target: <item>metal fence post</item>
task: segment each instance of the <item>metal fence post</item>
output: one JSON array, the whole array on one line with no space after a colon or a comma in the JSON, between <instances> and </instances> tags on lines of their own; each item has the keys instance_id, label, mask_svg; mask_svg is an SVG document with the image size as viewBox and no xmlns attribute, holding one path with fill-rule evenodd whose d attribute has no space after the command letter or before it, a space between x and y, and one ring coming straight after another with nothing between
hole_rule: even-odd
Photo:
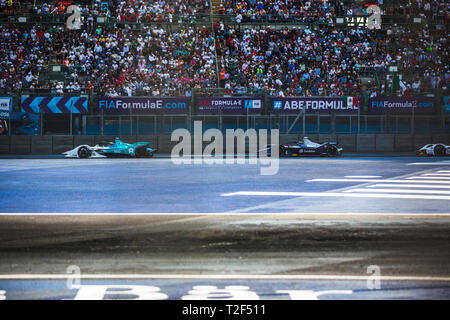
<instances>
[{"instance_id":1,"label":"metal fence post","mask_svg":"<svg viewBox=\"0 0 450 320\"><path fill-rule=\"evenodd\" d=\"M73 120L73 97L71 97L71 102L70 117L70 136L74 135L73 134L73 122L72 124Z\"/></svg>"},{"instance_id":2,"label":"metal fence post","mask_svg":"<svg viewBox=\"0 0 450 320\"><path fill-rule=\"evenodd\" d=\"M42 136L44 132L44 126L43 117L44 113L42 112L42 108L39 109L40 113L40 135Z\"/></svg>"},{"instance_id":3,"label":"metal fence post","mask_svg":"<svg viewBox=\"0 0 450 320\"><path fill-rule=\"evenodd\" d=\"M358 115L357 120L358 118L357 122L358 121L357 133L359 136L360 132L360 123L361 119L360 112L360 108L358 108ZM350 127L350 131L351 133L351 129Z\"/></svg>"},{"instance_id":4,"label":"metal fence post","mask_svg":"<svg viewBox=\"0 0 450 320\"><path fill-rule=\"evenodd\" d=\"M306 109L303 109L302 125L303 138L306 134Z\"/></svg>"},{"instance_id":5,"label":"metal fence post","mask_svg":"<svg viewBox=\"0 0 450 320\"><path fill-rule=\"evenodd\" d=\"M100 118L101 122L100 127L101 131L100 132L102 137L104 134L104 112L103 107L101 111L101 116Z\"/></svg>"}]
</instances>

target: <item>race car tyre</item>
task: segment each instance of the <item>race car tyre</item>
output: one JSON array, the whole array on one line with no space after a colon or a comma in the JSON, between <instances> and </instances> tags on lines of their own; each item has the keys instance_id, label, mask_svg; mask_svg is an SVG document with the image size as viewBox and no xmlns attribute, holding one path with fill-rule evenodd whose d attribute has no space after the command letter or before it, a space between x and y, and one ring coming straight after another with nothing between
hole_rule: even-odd
<instances>
[{"instance_id":1,"label":"race car tyre","mask_svg":"<svg viewBox=\"0 0 450 320\"><path fill-rule=\"evenodd\" d=\"M339 152L337 147L333 145L329 145L327 148L327 156L330 157L335 157L339 155Z\"/></svg>"},{"instance_id":2,"label":"race car tyre","mask_svg":"<svg viewBox=\"0 0 450 320\"><path fill-rule=\"evenodd\" d=\"M135 153L135 157L139 158L144 157L148 155L148 150L147 152L146 147L142 146L137 148L136 147Z\"/></svg>"},{"instance_id":3,"label":"race car tyre","mask_svg":"<svg viewBox=\"0 0 450 320\"><path fill-rule=\"evenodd\" d=\"M436 145L434 148L434 155L437 156L444 156L445 154L445 147L441 145Z\"/></svg>"},{"instance_id":4,"label":"race car tyre","mask_svg":"<svg viewBox=\"0 0 450 320\"><path fill-rule=\"evenodd\" d=\"M91 154L88 148L86 147L82 147L80 148L79 148L77 153L79 158L89 158L90 154Z\"/></svg>"}]
</instances>

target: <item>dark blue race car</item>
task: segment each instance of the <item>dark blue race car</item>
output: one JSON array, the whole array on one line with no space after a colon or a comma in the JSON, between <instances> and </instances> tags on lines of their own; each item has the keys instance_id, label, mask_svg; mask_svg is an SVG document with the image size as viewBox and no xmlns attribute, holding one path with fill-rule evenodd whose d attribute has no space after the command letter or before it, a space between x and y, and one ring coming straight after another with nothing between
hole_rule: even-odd
<instances>
[{"instance_id":1,"label":"dark blue race car","mask_svg":"<svg viewBox=\"0 0 450 320\"><path fill-rule=\"evenodd\" d=\"M339 147L336 142L332 142L316 143L311 141L308 137L304 137L302 141L295 142L284 144L279 146L279 157L288 157L311 156L321 156L336 157L342 155L343 148ZM259 152L266 151L268 156L272 156L272 145L268 145L267 147Z\"/></svg>"}]
</instances>

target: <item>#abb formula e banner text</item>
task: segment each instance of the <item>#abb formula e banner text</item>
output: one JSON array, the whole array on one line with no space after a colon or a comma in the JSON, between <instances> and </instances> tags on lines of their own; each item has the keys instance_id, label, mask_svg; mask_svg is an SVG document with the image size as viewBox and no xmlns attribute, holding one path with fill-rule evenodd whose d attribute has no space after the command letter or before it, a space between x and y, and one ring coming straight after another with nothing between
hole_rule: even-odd
<instances>
[{"instance_id":1,"label":"#abb formula e banner text","mask_svg":"<svg viewBox=\"0 0 450 320\"><path fill-rule=\"evenodd\" d=\"M12 107L12 98L8 97L0 97L0 119L9 119Z\"/></svg>"},{"instance_id":2,"label":"#abb formula e banner text","mask_svg":"<svg viewBox=\"0 0 450 320\"><path fill-rule=\"evenodd\" d=\"M88 97L25 97L25 96L21 98L21 106L22 112L34 113L49 113L58 114L63 113L88 114Z\"/></svg>"},{"instance_id":3,"label":"#abb formula e banner text","mask_svg":"<svg viewBox=\"0 0 450 320\"><path fill-rule=\"evenodd\" d=\"M432 113L435 111L435 107L434 98L430 97L413 97L409 98L403 97L378 97L370 99L370 112L377 113L381 113L388 112L397 114L402 113L412 113L413 109L415 113Z\"/></svg>"},{"instance_id":4,"label":"#abb formula e banner text","mask_svg":"<svg viewBox=\"0 0 450 320\"><path fill-rule=\"evenodd\" d=\"M344 113L358 113L359 107L359 101L358 97L291 97L289 98L277 97L272 99L272 112L277 113L298 113L304 109L307 113L331 113L335 112Z\"/></svg>"},{"instance_id":5,"label":"#abb formula e banner text","mask_svg":"<svg viewBox=\"0 0 450 320\"><path fill-rule=\"evenodd\" d=\"M261 113L262 109L262 99L255 97L199 97L197 100L197 111L200 113L216 113L220 112L225 113L243 114L248 112L249 113Z\"/></svg>"},{"instance_id":6,"label":"#abb formula e banner text","mask_svg":"<svg viewBox=\"0 0 450 320\"><path fill-rule=\"evenodd\" d=\"M189 109L189 98L168 98L146 97L101 97L97 99L97 111L100 112L118 114L142 114L173 113L188 113Z\"/></svg>"}]
</instances>

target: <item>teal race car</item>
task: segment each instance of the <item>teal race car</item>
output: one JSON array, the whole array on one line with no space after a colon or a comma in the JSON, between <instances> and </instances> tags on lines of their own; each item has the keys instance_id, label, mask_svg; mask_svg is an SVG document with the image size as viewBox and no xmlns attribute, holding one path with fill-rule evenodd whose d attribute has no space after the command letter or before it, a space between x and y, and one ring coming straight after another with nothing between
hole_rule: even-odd
<instances>
[{"instance_id":1,"label":"teal race car","mask_svg":"<svg viewBox=\"0 0 450 320\"><path fill-rule=\"evenodd\" d=\"M156 149L149 148L150 142L137 142L132 144L126 143L122 141L118 138L116 138L115 141L105 145L99 145L93 146L85 145L81 145L71 150L67 151L63 153L66 157L89 158L117 157L132 157L139 158L152 157L156 150Z\"/></svg>"}]
</instances>

